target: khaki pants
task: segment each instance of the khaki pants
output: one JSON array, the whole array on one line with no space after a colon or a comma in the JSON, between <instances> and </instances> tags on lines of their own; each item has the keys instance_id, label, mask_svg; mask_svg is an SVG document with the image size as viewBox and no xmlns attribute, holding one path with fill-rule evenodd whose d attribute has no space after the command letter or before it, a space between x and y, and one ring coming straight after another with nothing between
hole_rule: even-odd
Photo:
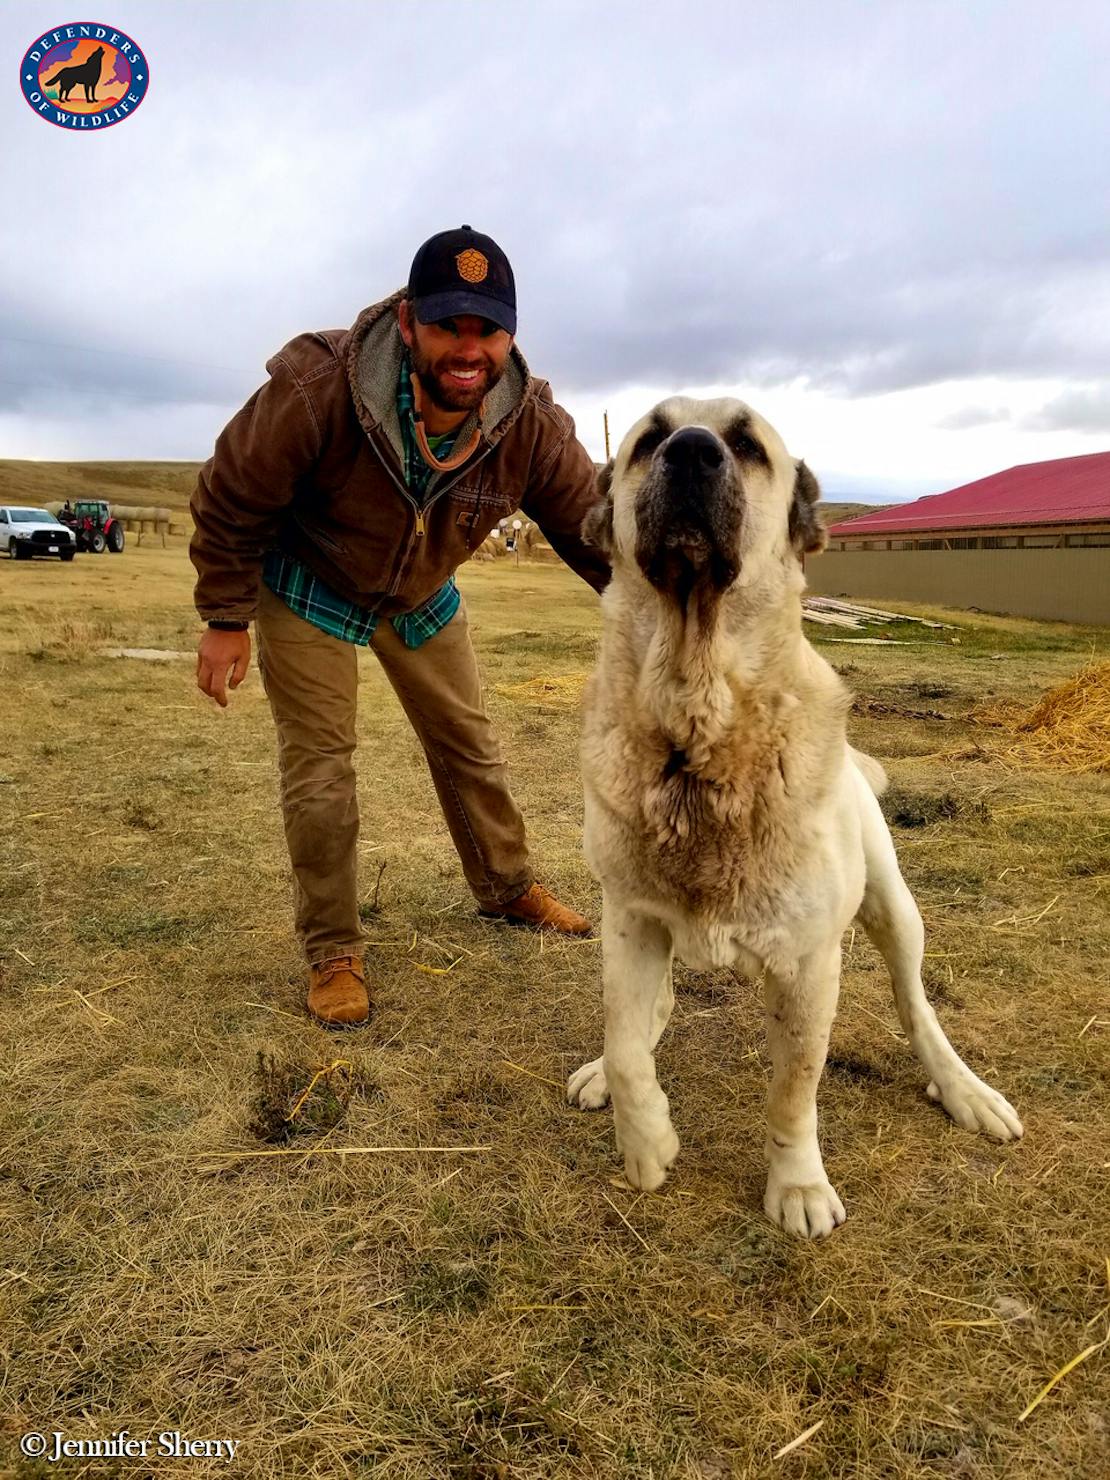
<instances>
[{"instance_id":1,"label":"khaki pants","mask_svg":"<svg viewBox=\"0 0 1110 1480\"><path fill-rule=\"evenodd\" d=\"M294 878L296 934L309 963L361 951L364 935L358 915L356 847L359 823L353 755L356 745L357 646L325 633L298 616L263 585L256 620L259 666L276 725L283 818ZM484 707L475 655L463 606L446 627L414 651L407 648L388 619L379 620L371 644L425 751L437 793L469 887L483 908L494 909L523 893L534 880L528 862L523 821L511 794L497 741Z\"/></svg>"}]
</instances>

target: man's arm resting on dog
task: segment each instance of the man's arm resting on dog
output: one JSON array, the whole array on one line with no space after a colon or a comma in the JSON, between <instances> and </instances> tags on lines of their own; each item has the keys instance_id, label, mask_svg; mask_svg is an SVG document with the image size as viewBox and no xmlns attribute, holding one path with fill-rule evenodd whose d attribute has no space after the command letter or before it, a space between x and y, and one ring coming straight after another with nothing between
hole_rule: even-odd
<instances>
[{"instance_id":1,"label":"man's arm resting on dog","mask_svg":"<svg viewBox=\"0 0 1110 1480\"><path fill-rule=\"evenodd\" d=\"M576 437L573 420L561 407L549 402L549 409L566 429L566 434L549 463L540 469L535 483L530 486L522 503L523 512L535 520L557 554L599 593L604 589L610 579L611 571L608 559L597 547L584 541L581 534L582 521L598 500L597 475L592 459Z\"/></svg>"},{"instance_id":2,"label":"man's arm resting on dog","mask_svg":"<svg viewBox=\"0 0 1110 1480\"><path fill-rule=\"evenodd\" d=\"M279 354L267 363L271 378L253 396L220 434L212 458L202 467L190 506L195 528L189 552L197 574L194 596L198 614L207 621L244 624L243 631L207 629L198 647L197 686L224 707L227 703L227 688L241 684L250 662L250 639L244 625L254 617L261 577L262 554L276 536L282 515L295 496L300 481L311 469L318 458L320 438L317 422L303 388Z\"/></svg>"}]
</instances>

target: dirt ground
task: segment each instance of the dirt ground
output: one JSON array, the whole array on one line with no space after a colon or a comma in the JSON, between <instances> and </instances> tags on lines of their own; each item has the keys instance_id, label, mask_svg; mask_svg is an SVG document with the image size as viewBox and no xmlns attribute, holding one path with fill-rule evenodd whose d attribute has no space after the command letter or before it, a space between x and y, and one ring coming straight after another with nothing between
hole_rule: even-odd
<instances>
[{"instance_id":1,"label":"dirt ground","mask_svg":"<svg viewBox=\"0 0 1110 1480\"><path fill-rule=\"evenodd\" d=\"M378 1009L369 1027L337 1038L307 1020L291 922L269 716L256 671L225 714L197 695L188 658L151 662L103 656L107 647L193 651L197 630L183 542L61 564L0 562L0 1181L0 1475L329 1477L852 1477L1100 1477L1110 1473L1109 1348L1090 1355L1019 1421L1050 1378L1108 1332L1110 778L1023 768L1006 754L1007 733L975 724L973 709L1033 699L1106 649L1106 633L1000 618L950 616L954 630L897 629L906 646L829 645L835 628L810 633L858 695L851 736L888 766L895 843L928 927L928 988L956 1048L1019 1109L1027 1138L1005 1149L957 1129L926 1098L876 955L861 935L848 937L841 1006L820 1097L824 1159L850 1219L826 1244L794 1242L761 1214L765 1063L758 987L731 974L677 973L678 1007L657 1059L684 1151L664 1191L644 1197L623 1186L609 1119L565 1106L564 1076L600 1047L599 948L491 927L475 918L418 748L371 655L363 654L359 754L363 907ZM589 913L600 899L581 857L577 689L597 650L597 599L563 568L497 563L461 575L491 700L543 879ZM20 1460L18 1436L32 1430L107 1440L117 1430L239 1440L234 1465L216 1459Z\"/></svg>"}]
</instances>

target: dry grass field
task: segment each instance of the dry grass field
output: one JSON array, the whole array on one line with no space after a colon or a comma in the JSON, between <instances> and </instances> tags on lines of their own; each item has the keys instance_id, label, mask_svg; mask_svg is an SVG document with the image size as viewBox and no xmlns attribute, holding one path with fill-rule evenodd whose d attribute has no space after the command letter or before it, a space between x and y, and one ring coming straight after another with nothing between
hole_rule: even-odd
<instances>
[{"instance_id":1,"label":"dry grass field","mask_svg":"<svg viewBox=\"0 0 1110 1480\"><path fill-rule=\"evenodd\" d=\"M1110 778L1030 768L1008 754L1009 732L972 721L977 706L1024 704L1106 650L1104 632L961 615L953 632L901 628L907 646L822 646L859 695L852 738L889 768L898 853L927 921L928 987L954 1044L1024 1116L1026 1140L1006 1149L959 1130L931 1103L896 1021L881 963L861 934L848 939L842 1000L820 1098L826 1164L850 1219L826 1244L794 1242L761 1215L765 1065L759 989L731 974L677 973L677 1012L657 1058L684 1151L664 1191L644 1197L621 1184L609 1115L584 1116L564 1105L564 1076L600 1046L599 949L488 926L475 918L417 747L372 657L364 654L360 728L363 900L378 1011L368 1028L337 1037L307 1021L290 917L268 711L255 671L225 714L194 692L190 661L151 663L102 656L106 646L192 650L196 634L184 542L61 564L0 562L0 1123L0 1473L15 1476L458 1477L600 1477L1094 1480L1110 1473L1110 1347L1090 1355L1019 1421L1050 1378L1108 1332ZM581 858L577 688L596 651L597 601L568 571L499 563L462 572L477 644L542 878L592 912L599 896ZM119 1430L239 1440L237 1459L21 1461L16 1442L29 1429L103 1440Z\"/></svg>"}]
</instances>

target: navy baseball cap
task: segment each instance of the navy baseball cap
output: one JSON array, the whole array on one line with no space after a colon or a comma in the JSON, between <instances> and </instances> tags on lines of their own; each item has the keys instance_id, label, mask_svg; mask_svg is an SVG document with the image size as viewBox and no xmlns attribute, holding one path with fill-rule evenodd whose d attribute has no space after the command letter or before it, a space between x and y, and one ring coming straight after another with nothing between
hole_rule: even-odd
<instances>
[{"instance_id":1,"label":"navy baseball cap","mask_svg":"<svg viewBox=\"0 0 1110 1480\"><path fill-rule=\"evenodd\" d=\"M511 267L505 254L491 238L464 224L461 228L440 232L429 239L417 250L410 272L407 291L419 322L430 323L458 315L471 314L489 319L511 335L515 335L517 322L515 284Z\"/></svg>"}]
</instances>

